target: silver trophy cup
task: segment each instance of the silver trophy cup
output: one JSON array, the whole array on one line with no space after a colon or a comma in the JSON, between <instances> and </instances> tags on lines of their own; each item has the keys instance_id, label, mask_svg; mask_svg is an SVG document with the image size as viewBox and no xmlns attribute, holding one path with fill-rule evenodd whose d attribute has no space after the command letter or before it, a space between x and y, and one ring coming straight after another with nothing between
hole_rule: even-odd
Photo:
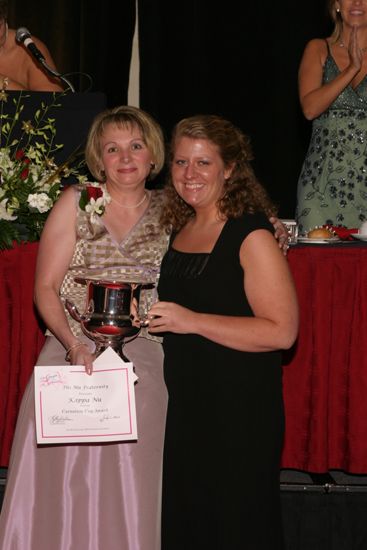
<instances>
[{"instance_id":1,"label":"silver trophy cup","mask_svg":"<svg viewBox=\"0 0 367 550\"><path fill-rule=\"evenodd\" d=\"M142 288L154 288L153 284L134 283L76 278L75 281L82 284L86 284L86 298L85 311L80 313L74 303L70 299L65 299L65 306L72 318L79 322L83 333L95 342L95 352L97 356L109 346L113 348L124 361L130 361L123 353L123 346L138 336L142 326L146 324L146 320L138 318L140 293Z\"/></svg>"}]
</instances>

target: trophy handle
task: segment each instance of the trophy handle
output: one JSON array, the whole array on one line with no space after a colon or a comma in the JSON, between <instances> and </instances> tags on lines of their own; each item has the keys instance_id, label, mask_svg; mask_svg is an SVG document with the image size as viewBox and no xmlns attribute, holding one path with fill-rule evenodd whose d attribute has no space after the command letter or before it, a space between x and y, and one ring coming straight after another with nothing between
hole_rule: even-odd
<instances>
[{"instance_id":1,"label":"trophy handle","mask_svg":"<svg viewBox=\"0 0 367 550\"><path fill-rule=\"evenodd\" d=\"M89 321L93 312L93 308L89 306L87 313L82 315L79 312L77 308L73 302L68 299L66 299L64 303L67 310L73 319L79 322L85 321Z\"/></svg>"},{"instance_id":2,"label":"trophy handle","mask_svg":"<svg viewBox=\"0 0 367 550\"><path fill-rule=\"evenodd\" d=\"M138 333L137 333L133 336L127 339L125 338L119 342L118 346L114 349L122 359L126 362L130 362L130 360L123 352L125 345L134 340L138 337L141 329L140 329Z\"/></svg>"}]
</instances>

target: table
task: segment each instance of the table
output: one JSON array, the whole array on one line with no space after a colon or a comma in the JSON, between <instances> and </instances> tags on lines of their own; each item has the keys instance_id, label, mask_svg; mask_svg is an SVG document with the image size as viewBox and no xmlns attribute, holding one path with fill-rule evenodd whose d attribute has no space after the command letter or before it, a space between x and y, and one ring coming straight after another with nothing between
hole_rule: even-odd
<instances>
[{"instance_id":1,"label":"table","mask_svg":"<svg viewBox=\"0 0 367 550\"><path fill-rule=\"evenodd\" d=\"M281 467L320 473L333 469L339 469L358 474L367 472L367 247L365 243L355 242L346 242L334 245L298 245L289 251L288 258L297 289L301 315L299 336L296 344L284 357L283 377L286 423L285 439Z\"/></svg>"},{"instance_id":2,"label":"table","mask_svg":"<svg viewBox=\"0 0 367 550\"><path fill-rule=\"evenodd\" d=\"M44 342L44 333L42 324L36 313L33 303L33 291L35 267L38 243L26 243L28 244L15 245L13 249L0 251L0 389L2 397L0 401L0 466L7 466L12 439L21 398L34 366L39 352Z\"/></svg>"},{"instance_id":3,"label":"table","mask_svg":"<svg viewBox=\"0 0 367 550\"><path fill-rule=\"evenodd\" d=\"M322 473L330 469L340 469L353 473L367 473L367 244L357 242L334 245L297 245L289 250L288 259L296 283L301 315L300 332L296 345L284 355L283 377L286 425L282 467ZM0 390L3 397L0 403L0 466L7 466L17 413L22 395L44 341L43 327L34 309L33 302L34 272L38 243L15 246L12 250L0 252Z\"/></svg>"}]
</instances>

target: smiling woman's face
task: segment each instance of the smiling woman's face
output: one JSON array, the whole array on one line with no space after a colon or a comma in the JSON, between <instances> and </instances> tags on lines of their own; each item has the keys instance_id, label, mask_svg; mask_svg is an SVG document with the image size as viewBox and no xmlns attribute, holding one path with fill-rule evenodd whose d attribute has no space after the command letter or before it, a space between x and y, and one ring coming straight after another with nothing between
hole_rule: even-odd
<instances>
[{"instance_id":1,"label":"smiling woman's face","mask_svg":"<svg viewBox=\"0 0 367 550\"><path fill-rule=\"evenodd\" d=\"M172 179L175 189L184 201L195 209L200 208L204 208L216 206L218 199L222 196L225 179L229 177L231 170L225 167L217 146L207 139L200 139L183 136L176 141L174 149L174 153L171 167Z\"/></svg>"},{"instance_id":2,"label":"smiling woman's face","mask_svg":"<svg viewBox=\"0 0 367 550\"><path fill-rule=\"evenodd\" d=\"M119 127L113 124L109 124L102 135L100 144L101 148L101 157L102 169L105 171L107 183L128 188L135 188L138 186L144 186L146 179L151 171L152 155L143 139L140 129L136 126L129 126Z\"/></svg>"},{"instance_id":3,"label":"smiling woman's face","mask_svg":"<svg viewBox=\"0 0 367 550\"><path fill-rule=\"evenodd\" d=\"M351 26L355 26L359 27L367 25L367 0L339 0L335 2L335 6L338 11L339 8L343 22Z\"/></svg>"}]
</instances>

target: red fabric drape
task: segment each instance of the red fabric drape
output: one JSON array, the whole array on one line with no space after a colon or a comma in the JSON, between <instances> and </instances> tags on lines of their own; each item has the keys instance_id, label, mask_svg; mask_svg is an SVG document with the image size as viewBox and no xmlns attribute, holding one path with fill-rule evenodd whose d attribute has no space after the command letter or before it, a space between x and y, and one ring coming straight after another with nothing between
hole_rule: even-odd
<instances>
[{"instance_id":1,"label":"red fabric drape","mask_svg":"<svg viewBox=\"0 0 367 550\"><path fill-rule=\"evenodd\" d=\"M337 247L313 246L291 248L288 259L296 283L301 315L300 333L297 343L285 356L283 375L286 427L282 467L314 472L324 472L330 469L340 469L354 473L367 473L367 247L345 244ZM23 392L44 341L43 330L33 306L34 272L38 243L15 246L12 250L0 252L0 386L2 398L0 402L0 466L7 466L18 409Z\"/></svg>"},{"instance_id":2,"label":"red fabric drape","mask_svg":"<svg viewBox=\"0 0 367 550\"><path fill-rule=\"evenodd\" d=\"M16 245L10 250L0 251L0 386L1 390L0 409L0 466L7 466L18 410L23 393L36 361L39 352L44 342L44 334L33 305L33 292L35 265L38 247L38 243L29 243Z\"/></svg>"},{"instance_id":3,"label":"red fabric drape","mask_svg":"<svg viewBox=\"0 0 367 550\"><path fill-rule=\"evenodd\" d=\"M282 467L322 473L330 469L340 469L357 474L367 472L367 247L355 247L350 244L342 244L337 247L326 247L321 245L294 248L289 251L289 263L294 276L298 294L301 317L300 333L296 346L288 355L283 371L284 394L286 417L286 431L282 462Z\"/></svg>"}]
</instances>

